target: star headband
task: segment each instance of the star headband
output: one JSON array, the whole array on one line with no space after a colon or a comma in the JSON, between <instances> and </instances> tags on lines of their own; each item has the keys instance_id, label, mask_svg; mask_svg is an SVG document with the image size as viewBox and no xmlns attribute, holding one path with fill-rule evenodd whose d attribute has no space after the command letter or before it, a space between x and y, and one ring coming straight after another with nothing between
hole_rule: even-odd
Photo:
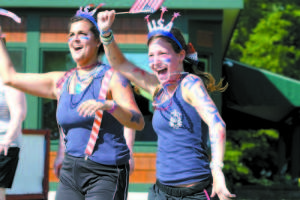
<instances>
[{"instance_id":1,"label":"star headband","mask_svg":"<svg viewBox=\"0 0 300 200\"><path fill-rule=\"evenodd\" d=\"M100 31L98 27L97 23L94 17L93 16L99 8L101 8L104 4L105 3L100 3L102 4L99 4L96 8L91 11L88 10L93 7L95 6L93 4L89 4L89 5L83 8L84 7L79 7L81 8L77 11L75 16L83 17L83 18L87 19L94 24L97 29L99 32L100 34Z\"/></svg>"},{"instance_id":2,"label":"star headband","mask_svg":"<svg viewBox=\"0 0 300 200\"><path fill-rule=\"evenodd\" d=\"M157 24L155 20L152 20L152 26L149 19L150 15L148 15L144 18L147 20L148 30L149 30L148 37L148 41L152 36L157 35L162 35L168 37L178 44L177 45L181 48L179 49L183 49L181 44L180 43L170 31L171 31L173 24L174 19L181 15L180 14L175 12L170 22L169 22L165 27L163 21L164 23L163 15L167 10L167 8L166 7L162 7L161 10L162 11L161 14L160 18L157 22Z\"/></svg>"}]
</instances>

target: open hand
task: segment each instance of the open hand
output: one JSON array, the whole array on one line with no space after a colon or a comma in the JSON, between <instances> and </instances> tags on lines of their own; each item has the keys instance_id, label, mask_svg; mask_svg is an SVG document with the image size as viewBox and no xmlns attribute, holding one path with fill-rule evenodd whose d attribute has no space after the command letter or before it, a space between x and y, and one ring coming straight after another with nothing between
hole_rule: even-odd
<instances>
[{"instance_id":1,"label":"open hand","mask_svg":"<svg viewBox=\"0 0 300 200\"><path fill-rule=\"evenodd\" d=\"M236 196L235 194L231 194L228 190L225 183L225 178L223 173L221 169L217 168L216 167L213 171L213 187L211 197L213 197L217 194L219 199L222 200L229 200L235 198L236 198Z\"/></svg>"}]
</instances>

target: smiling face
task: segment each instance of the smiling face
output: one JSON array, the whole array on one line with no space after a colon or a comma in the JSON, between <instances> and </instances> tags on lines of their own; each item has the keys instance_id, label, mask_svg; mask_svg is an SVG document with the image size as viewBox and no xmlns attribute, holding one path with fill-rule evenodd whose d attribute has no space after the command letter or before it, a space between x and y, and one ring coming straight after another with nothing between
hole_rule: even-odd
<instances>
[{"instance_id":1,"label":"smiling face","mask_svg":"<svg viewBox=\"0 0 300 200\"><path fill-rule=\"evenodd\" d=\"M163 84L176 81L172 79L177 79L179 73L183 72L183 60L185 55L185 51L183 50L178 53L176 53L172 47L172 45L164 39L162 38L157 38L152 40L149 44L149 48L148 52L149 62L150 68L151 68L161 84Z\"/></svg>"},{"instance_id":2,"label":"smiling face","mask_svg":"<svg viewBox=\"0 0 300 200\"><path fill-rule=\"evenodd\" d=\"M69 33L68 42L69 47L72 57L79 67L80 66L84 66L97 62L98 57L97 52L100 45L100 42L98 38L95 38L95 36L91 30L92 25L89 21L83 20L75 22L74 22L70 25L70 29Z\"/></svg>"}]
</instances>

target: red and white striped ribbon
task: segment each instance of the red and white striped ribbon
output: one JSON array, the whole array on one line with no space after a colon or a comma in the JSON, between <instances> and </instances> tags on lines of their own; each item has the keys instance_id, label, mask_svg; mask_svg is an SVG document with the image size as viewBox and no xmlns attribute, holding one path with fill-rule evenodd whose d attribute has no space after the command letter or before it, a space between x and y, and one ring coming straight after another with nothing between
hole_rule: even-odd
<instances>
[{"instance_id":1,"label":"red and white striped ribbon","mask_svg":"<svg viewBox=\"0 0 300 200\"><path fill-rule=\"evenodd\" d=\"M86 148L85 151L86 156L85 159L93 153L94 148L99 132L102 120L103 115L103 111L102 110L98 110L95 114L95 117L92 129L88 143ZM107 93L110 80L113 73L113 69L111 69L107 71L102 81L102 83L98 98L101 99L105 100L106 98Z\"/></svg>"}]
</instances>

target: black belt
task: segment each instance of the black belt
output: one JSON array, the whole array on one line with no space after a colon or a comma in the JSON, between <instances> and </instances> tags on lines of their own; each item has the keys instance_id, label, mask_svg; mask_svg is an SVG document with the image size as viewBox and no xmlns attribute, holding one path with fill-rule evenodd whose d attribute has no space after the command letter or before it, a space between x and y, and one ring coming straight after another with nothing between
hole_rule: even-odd
<instances>
[{"instance_id":1,"label":"black belt","mask_svg":"<svg viewBox=\"0 0 300 200\"><path fill-rule=\"evenodd\" d=\"M182 197L192 195L198 192L204 191L205 187L206 189L208 185L211 184L212 180L210 179L208 179L208 180L200 182L190 187L174 187L165 185L159 182L159 180L156 180L156 184L159 189L169 195L177 197Z\"/></svg>"}]
</instances>

